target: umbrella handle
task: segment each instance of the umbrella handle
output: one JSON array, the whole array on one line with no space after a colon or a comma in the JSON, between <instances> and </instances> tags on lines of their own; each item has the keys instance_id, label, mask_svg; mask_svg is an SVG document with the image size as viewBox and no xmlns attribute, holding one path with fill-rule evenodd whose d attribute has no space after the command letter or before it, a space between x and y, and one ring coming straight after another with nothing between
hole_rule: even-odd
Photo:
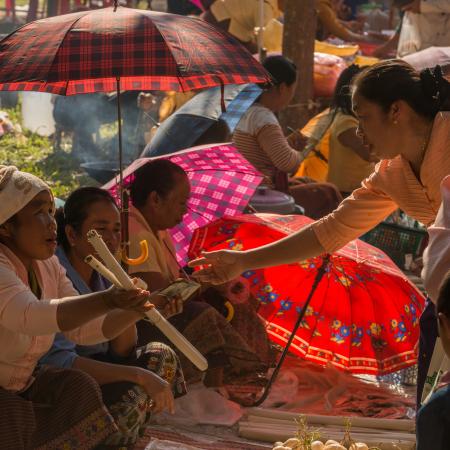
<instances>
[{"instance_id":1,"label":"umbrella handle","mask_svg":"<svg viewBox=\"0 0 450 450\"><path fill-rule=\"evenodd\" d=\"M134 266L139 265L143 263L148 259L149 255L148 243L147 240L144 240L140 241L140 248L141 252L139 256L136 258L129 258L127 253L127 248L123 248L121 258L124 263L129 266Z\"/></svg>"},{"instance_id":2,"label":"umbrella handle","mask_svg":"<svg viewBox=\"0 0 450 450\"><path fill-rule=\"evenodd\" d=\"M318 286L326 272L330 262L330 255L326 255L323 259L323 264L318 270L309 294L301 311L284 350L269 380L266 385L260 398L254 402L251 406L256 407L261 405L268 397L271 387L278 375L284 361L287 356L290 347L298 329L304 318L307 308Z\"/></svg>"}]
</instances>

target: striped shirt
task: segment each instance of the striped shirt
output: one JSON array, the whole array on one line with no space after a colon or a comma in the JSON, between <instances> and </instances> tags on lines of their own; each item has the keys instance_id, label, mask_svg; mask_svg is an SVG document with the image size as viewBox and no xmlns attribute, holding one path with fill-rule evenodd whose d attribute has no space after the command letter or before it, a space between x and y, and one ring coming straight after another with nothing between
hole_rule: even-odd
<instances>
[{"instance_id":1,"label":"striped shirt","mask_svg":"<svg viewBox=\"0 0 450 450\"><path fill-rule=\"evenodd\" d=\"M399 207L410 216L429 227L434 223L441 203L440 183L450 172L450 112L440 112L435 118L430 140L420 170L420 180L416 177L408 161L400 155L390 160L382 160L376 167L372 175L362 182L362 187L354 191L351 196L344 200L336 210L312 225L313 230L322 246L327 252L331 253L342 247L350 241L370 230Z\"/></svg>"},{"instance_id":2,"label":"striped shirt","mask_svg":"<svg viewBox=\"0 0 450 450\"><path fill-rule=\"evenodd\" d=\"M290 146L283 133L275 114L267 108L259 104L254 104L248 109L239 122L233 135L233 142L241 154L258 170L265 176L264 184L270 187L274 187L274 178L277 171L291 174L295 173L298 169L302 160L301 154Z\"/></svg>"}]
</instances>

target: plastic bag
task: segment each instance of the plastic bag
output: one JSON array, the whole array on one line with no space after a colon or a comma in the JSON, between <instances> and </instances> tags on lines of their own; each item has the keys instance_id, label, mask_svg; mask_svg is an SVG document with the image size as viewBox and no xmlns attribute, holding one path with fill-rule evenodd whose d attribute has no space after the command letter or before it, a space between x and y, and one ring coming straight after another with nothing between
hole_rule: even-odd
<instances>
[{"instance_id":1,"label":"plastic bag","mask_svg":"<svg viewBox=\"0 0 450 450\"><path fill-rule=\"evenodd\" d=\"M332 97L333 95L337 80L342 72L346 67L345 61L341 57L324 53L316 52L314 54L314 93L315 97Z\"/></svg>"},{"instance_id":2,"label":"plastic bag","mask_svg":"<svg viewBox=\"0 0 450 450\"><path fill-rule=\"evenodd\" d=\"M409 54L414 53L421 49L421 40L419 22L419 15L411 12L406 12L403 17L401 29L398 46L398 56L401 57Z\"/></svg>"}]
</instances>

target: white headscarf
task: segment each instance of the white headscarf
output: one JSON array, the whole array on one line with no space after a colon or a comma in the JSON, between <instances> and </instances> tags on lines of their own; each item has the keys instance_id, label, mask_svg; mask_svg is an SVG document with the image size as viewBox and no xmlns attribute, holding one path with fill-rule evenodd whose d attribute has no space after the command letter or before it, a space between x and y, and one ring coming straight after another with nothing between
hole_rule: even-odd
<instances>
[{"instance_id":1,"label":"white headscarf","mask_svg":"<svg viewBox=\"0 0 450 450\"><path fill-rule=\"evenodd\" d=\"M49 186L39 178L29 173L19 171L15 166L8 166L0 165L0 225L4 223L22 209L40 192L46 190L50 191Z\"/></svg>"}]
</instances>

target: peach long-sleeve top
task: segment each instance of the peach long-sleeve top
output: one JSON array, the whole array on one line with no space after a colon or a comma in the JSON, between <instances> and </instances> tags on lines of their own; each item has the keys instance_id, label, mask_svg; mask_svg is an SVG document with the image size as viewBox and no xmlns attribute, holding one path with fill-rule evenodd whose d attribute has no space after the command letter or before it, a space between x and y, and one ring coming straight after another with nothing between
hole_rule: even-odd
<instances>
[{"instance_id":1,"label":"peach long-sleeve top","mask_svg":"<svg viewBox=\"0 0 450 450\"><path fill-rule=\"evenodd\" d=\"M400 155L390 160L382 160L376 167L372 175L362 182L362 186L353 192L351 196L344 200L336 210L313 224L312 227L320 243L327 252L334 252L371 229L399 207L410 216L429 227L434 223L441 203L440 183L450 172L450 112L440 112L435 118L429 142L420 171L420 180L416 177L408 161Z\"/></svg>"},{"instance_id":2,"label":"peach long-sleeve top","mask_svg":"<svg viewBox=\"0 0 450 450\"><path fill-rule=\"evenodd\" d=\"M65 269L60 265L56 256L42 261L35 261L33 268L41 289L41 299L37 298L31 291L28 284L28 274L26 268L13 252L7 247L0 243L0 387L12 391L19 391L28 387L33 381L32 375L38 361L50 348L53 342L55 333L60 331L57 321L57 310L60 299L79 295L65 274ZM102 327L104 315L80 327L64 333L68 339L80 344L88 345L106 341L107 339L102 332Z\"/></svg>"}]
</instances>

